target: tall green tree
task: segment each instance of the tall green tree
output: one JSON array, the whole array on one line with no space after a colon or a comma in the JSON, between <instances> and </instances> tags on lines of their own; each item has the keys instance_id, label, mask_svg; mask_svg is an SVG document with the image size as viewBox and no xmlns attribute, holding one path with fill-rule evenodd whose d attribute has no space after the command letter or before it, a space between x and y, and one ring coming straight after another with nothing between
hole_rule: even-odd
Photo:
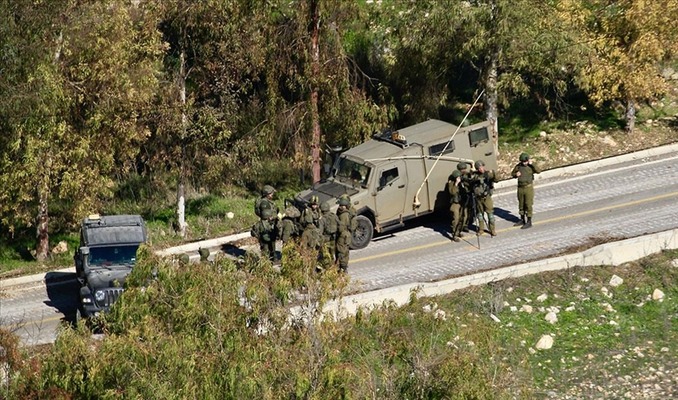
<instances>
[{"instance_id":1,"label":"tall green tree","mask_svg":"<svg viewBox=\"0 0 678 400\"><path fill-rule=\"evenodd\" d=\"M50 212L52 205L58 202L67 204L70 214L64 217L70 223L97 209L100 200L112 194L114 173L132 166L139 143L145 140L148 132L140 120L155 94L158 57L161 51L160 38L149 15L132 3L120 0L81 3L68 0L47 2L20 0L2 2L3 35L0 39L4 62L3 79L0 85L0 117L3 129L0 165L0 210L3 224L11 231L20 226L35 226L37 235L36 258L41 261L48 256L49 244Z\"/></svg>"},{"instance_id":2,"label":"tall green tree","mask_svg":"<svg viewBox=\"0 0 678 400\"><path fill-rule=\"evenodd\" d=\"M477 0L469 1L447 0L414 2L385 1L374 6L387 39L384 53L398 87L406 92L402 99L404 111L412 113L423 103L429 106L419 118L429 117L442 106L454 106L453 101L469 104L483 90L484 117L494 124L493 139L497 150L500 108L534 95L535 88L548 88L561 95L567 88L567 81L571 73L570 64L576 61L571 48L577 37L559 23L559 12L551 2L532 0ZM469 77L477 82L477 89L467 94ZM549 106L545 96L541 95L539 100Z\"/></svg>"},{"instance_id":3,"label":"tall green tree","mask_svg":"<svg viewBox=\"0 0 678 400\"><path fill-rule=\"evenodd\" d=\"M667 0L650 1L646 0L620 0L616 1L602 0L573 0L565 2L569 9L570 18L565 20L575 24L581 31L584 39L590 45L586 65L580 70L579 82L593 103L599 107L611 101L620 101L626 106L625 119L627 132L632 133L635 127L636 111L638 102L654 100L667 91L667 83L660 72L663 63L678 53L678 2Z\"/></svg>"}]
</instances>

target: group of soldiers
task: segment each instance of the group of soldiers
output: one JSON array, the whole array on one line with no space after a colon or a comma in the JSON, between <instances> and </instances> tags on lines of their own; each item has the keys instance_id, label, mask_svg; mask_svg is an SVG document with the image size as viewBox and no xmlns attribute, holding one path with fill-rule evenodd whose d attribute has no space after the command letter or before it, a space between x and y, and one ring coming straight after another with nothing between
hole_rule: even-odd
<instances>
[{"instance_id":1,"label":"group of soldiers","mask_svg":"<svg viewBox=\"0 0 678 400\"><path fill-rule=\"evenodd\" d=\"M255 213L260 219L251 229L251 235L257 238L259 242L262 256L267 256L270 260L275 261L275 248L277 240L281 240L283 246L292 241L298 240L303 247L317 253L320 265L337 265L340 271L347 272L349 257L349 248L352 238L352 233L355 228L354 224L355 210L351 205L350 198L346 195L342 195L337 201L339 206L336 212L332 214L329 202L320 203L318 196L312 196L306 208L301 211L293 205L287 206L282 215L273 199L275 189L269 185L265 185L262 190L261 196L255 203L254 209Z\"/></svg>"},{"instance_id":2,"label":"group of soldiers","mask_svg":"<svg viewBox=\"0 0 678 400\"><path fill-rule=\"evenodd\" d=\"M484 235L486 224L491 236L496 236L494 209L492 197L493 189L497 179L495 171L486 169L485 164L481 159L474 163L475 170L471 171L469 163L461 162L457 164L457 169L453 171L448 180L447 188L450 196L451 232L453 241L459 242L464 232L470 232L469 225L474 224L477 228L476 235ZM515 225L525 229L532 227L532 215L534 196L533 182L534 174L542 172L532 161L528 153L522 153L519 157L519 163L512 169L511 176L518 179L518 196L520 219Z\"/></svg>"}]
</instances>

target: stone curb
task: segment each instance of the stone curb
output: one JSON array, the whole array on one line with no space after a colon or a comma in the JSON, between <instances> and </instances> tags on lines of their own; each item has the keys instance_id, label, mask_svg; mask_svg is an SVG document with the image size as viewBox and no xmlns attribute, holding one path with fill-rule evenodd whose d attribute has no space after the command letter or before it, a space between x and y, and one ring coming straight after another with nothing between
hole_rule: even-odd
<instances>
[{"instance_id":1,"label":"stone curb","mask_svg":"<svg viewBox=\"0 0 678 400\"><path fill-rule=\"evenodd\" d=\"M542 180L569 174L577 173L579 174L595 170L601 168L630 161L656 156L678 152L678 143L657 147L617 156L613 156L597 160L585 162L547 170L535 175L535 182ZM495 183L495 189L499 189L514 186L516 186L516 178L511 178Z\"/></svg>"},{"instance_id":2,"label":"stone curb","mask_svg":"<svg viewBox=\"0 0 678 400\"><path fill-rule=\"evenodd\" d=\"M391 303L402 306L408 303L414 291L418 297L431 297L443 295L459 289L485 284L510 278L514 278L549 271L561 270L578 266L617 265L636 260L661 251L678 248L678 229L667 231L600 245L591 248L581 252L502 268L437 282L408 284L349 296L339 300L330 302L323 308L324 312L339 318L354 314L360 309L370 309L385 303Z\"/></svg>"}]
</instances>

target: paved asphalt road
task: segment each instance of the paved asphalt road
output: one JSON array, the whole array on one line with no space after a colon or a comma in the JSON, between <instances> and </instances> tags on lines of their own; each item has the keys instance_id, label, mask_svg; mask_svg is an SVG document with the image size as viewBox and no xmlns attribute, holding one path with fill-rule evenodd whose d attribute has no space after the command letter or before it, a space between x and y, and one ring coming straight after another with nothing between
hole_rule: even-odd
<instances>
[{"instance_id":1,"label":"paved asphalt road","mask_svg":"<svg viewBox=\"0 0 678 400\"><path fill-rule=\"evenodd\" d=\"M622 162L584 173L538 180L536 186L534 225L531 229L522 230L512 226L517 219L517 203L514 186L496 189L494 197L498 237L481 236L480 240L471 232L464 241L456 243L448 239L449 222L428 218L394 233L377 236L367 248L351 252L350 275L356 290L367 291L408 283L426 282L544 258L607 241L633 237L678 228L678 150L666 154ZM25 345L53 342L58 326L73 319L77 289L72 272L54 272L48 281L62 281L45 286L42 282L0 291L0 324L15 330Z\"/></svg>"}]
</instances>

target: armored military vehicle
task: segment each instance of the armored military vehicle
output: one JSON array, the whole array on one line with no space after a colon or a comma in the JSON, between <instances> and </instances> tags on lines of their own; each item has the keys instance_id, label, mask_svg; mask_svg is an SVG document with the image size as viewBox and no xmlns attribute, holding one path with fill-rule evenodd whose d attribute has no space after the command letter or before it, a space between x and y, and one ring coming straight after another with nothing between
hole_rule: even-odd
<instances>
[{"instance_id":1,"label":"armored military vehicle","mask_svg":"<svg viewBox=\"0 0 678 400\"><path fill-rule=\"evenodd\" d=\"M351 202L357 213L357 227L353 233L352 248L357 249L366 247L375 233L382 233L402 226L408 220L438 211L448 212L449 202L446 187L449 176L461 161L473 166L475 160L483 160L488 169L497 169L497 160L490 134L491 125L488 121L461 127L438 120L429 120L397 131L385 131L375 135L368 141L341 153L334 163L328 178L316 184L311 188L298 194L294 200L295 207L304 209L312 196L318 195L320 202L328 201L335 207L336 200L343 194L350 196Z\"/></svg>"},{"instance_id":2,"label":"armored military vehicle","mask_svg":"<svg viewBox=\"0 0 678 400\"><path fill-rule=\"evenodd\" d=\"M81 286L79 293L79 305L76 314L76 318L96 316L103 311L107 311L123 292L123 285L127 276L135 265L137 249L147 240L147 231L142 217L138 215L116 215L102 216L95 214L89 216L82 221L80 233L80 246L74 257L77 278Z\"/></svg>"}]
</instances>

